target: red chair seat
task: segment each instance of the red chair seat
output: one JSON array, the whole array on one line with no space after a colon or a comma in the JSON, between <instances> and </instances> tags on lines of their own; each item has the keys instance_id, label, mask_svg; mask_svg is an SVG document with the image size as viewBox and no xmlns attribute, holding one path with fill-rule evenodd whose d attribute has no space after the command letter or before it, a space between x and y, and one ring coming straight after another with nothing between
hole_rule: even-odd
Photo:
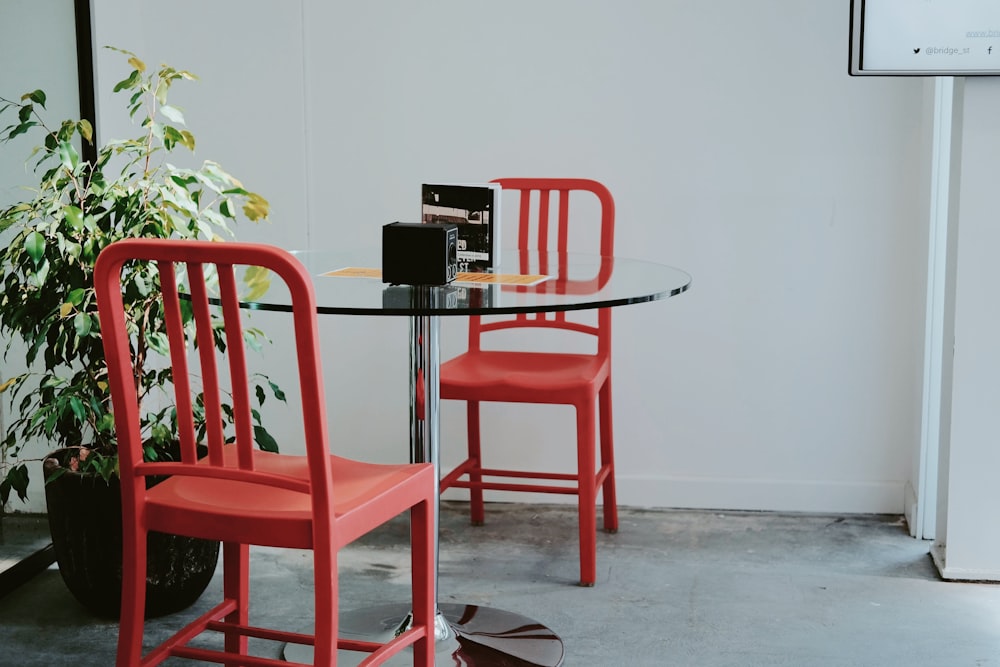
<instances>
[{"instance_id":1,"label":"red chair seat","mask_svg":"<svg viewBox=\"0 0 1000 667\"><path fill-rule=\"evenodd\" d=\"M148 529L228 542L240 541L242 535L257 534L256 545L313 549L312 501L308 494L290 490L273 488L263 493L259 484L238 481L193 477L173 477L154 486L147 495ZM337 490L333 506L335 519L341 523L337 536L338 546L346 545L369 530L372 522L383 523L411 507L428 484L434 484L433 467L429 464L374 464L331 455L331 479ZM310 475L306 456L279 455L267 452L254 452L255 469L307 480ZM226 465L235 465L235 447L227 447ZM362 520L352 520L360 513Z\"/></svg>"},{"instance_id":2,"label":"red chair seat","mask_svg":"<svg viewBox=\"0 0 1000 667\"><path fill-rule=\"evenodd\" d=\"M538 403L562 403L571 404L594 397L610 372L610 364L607 359L592 355L576 354L480 350L461 354L442 365L440 394L443 399Z\"/></svg>"}]
</instances>

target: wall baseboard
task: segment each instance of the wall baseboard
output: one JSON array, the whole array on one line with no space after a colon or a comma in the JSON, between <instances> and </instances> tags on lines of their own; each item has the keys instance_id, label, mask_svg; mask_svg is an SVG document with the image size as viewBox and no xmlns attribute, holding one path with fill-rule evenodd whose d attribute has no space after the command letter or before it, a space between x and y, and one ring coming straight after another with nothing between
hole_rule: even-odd
<instances>
[{"instance_id":1,"label":"wall baseboard","mask_svg":"<svg viewBox=\"0 0 1000 667\"><path fill-rule=\"evenodd\" d=\"M619 474L617 487L618 503L622 506L645 508L671 508L823 513L882 514L904 514L904 481L869 482L792 481L788 480L630 476ZM487 493L486 500L509 502L576 503L575 497L551 494ZM464 490L448 490L443 497L449 500L464 500L469 497Z\"/></svg>"},{"instance_id":2,"label":"wall baseboard","mask_svg":"<svg viewBox=\"0 0 1000 667\"><path fill-rule=\"evenodd\" d=\"M948 567L947 562L947 550L945 545L937 543L932 546L930 553L941 577L946 580L951 581L976 582L1000 582L1000 569L979 569Z\"/></svg>"}]
</instances>

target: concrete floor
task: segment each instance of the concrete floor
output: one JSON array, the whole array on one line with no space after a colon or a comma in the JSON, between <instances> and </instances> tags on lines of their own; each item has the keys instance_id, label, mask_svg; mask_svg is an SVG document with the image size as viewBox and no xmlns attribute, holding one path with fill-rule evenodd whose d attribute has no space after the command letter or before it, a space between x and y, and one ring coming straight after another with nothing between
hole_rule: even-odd
<instances>
[{"instance_id":1,"label":"concrete floor","mask_svg":"<svg viewBox=\"0 0 1000 667\"><path fill-rule=\"evenodd\" d=\"M890 666L979 667L1000 664L1000 586L980 583L950 583L940 580L928 554L928 544L911 539L897 516L826 516L723 512L622 510L619 534L598 534L598 584L593 588L576 587L578 565L573 510L570 506L490 505L485 527L468 526L464 504L446 503L442 509L440 599L445 603L457 602L514 611L546 624L564 640L565 665L578 667L647 666ZM64 589L57 571L50 568L0 600L0 666L108 666L114 663L116 623L90 618ZM408 582L407 523L397 521L341 553L342 610L406 599ZM302 629L310 624L311 576L309 554L258 548L252 557L254 609L287 629ZM148 623L151 640L208 607L219 577L192 610ZM279 648L265 645L263 650L277 656Z\"/></svg>"}]
</instances>

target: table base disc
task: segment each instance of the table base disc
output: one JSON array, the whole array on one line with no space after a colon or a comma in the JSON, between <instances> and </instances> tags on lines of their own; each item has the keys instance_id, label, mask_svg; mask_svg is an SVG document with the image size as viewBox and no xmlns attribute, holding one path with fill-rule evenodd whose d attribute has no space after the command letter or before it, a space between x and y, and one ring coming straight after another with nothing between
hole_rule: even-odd
<instances>
[{"instance_id":1,"label":"table base disc","mask_svg":"<svg viewBox=\"0 0 1000 667\"><path fill-rule=\"evenodd\" d=\"M481 606L445 603L438 606L449 636L436 641L436 666L501 667L559 667L563 663L564 652L562 640L551 630L537 621L512 612ZM405 620L410 610L407 604L390 604L348 611L341 614L339 633L342 638L385 642ZM283 659L312 665L312 647L287 643L283 649ZM369 654L341 650L338 654L338 665L355 666ZM412 665L412 650L406 649L385 663L389 665Z\"/></svg>"}]
</instances>

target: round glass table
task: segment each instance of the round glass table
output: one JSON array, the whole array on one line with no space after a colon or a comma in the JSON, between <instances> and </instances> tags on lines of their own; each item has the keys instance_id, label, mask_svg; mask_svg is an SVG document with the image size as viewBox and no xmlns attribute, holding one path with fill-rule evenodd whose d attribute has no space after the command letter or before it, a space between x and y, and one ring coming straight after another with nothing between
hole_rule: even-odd
<instances>
[{"instance_id":1,"label":"round glass table","mask_svg":"<svg viewBox=\"0 0 1000 667\"><path fill-rule=\"evenodd\" d=\"M410 317L410 461L432 463L440 476L439 461L439 317L565 311L616 307L665 299L687 291L692 278L681 270L652 262L616 257L523 250L504 251L498 272L488 277L481 274L441 286L387 285L380 279L380 250L350 252L304 251L295 253L313 276L319 314L374 316L401 316ZM555 667L562 664L565 649L559 636L540 622L517 613L488 607L462 604L438 604L436 665ZM340 611L340 636L382 642L409 622L409 607L406 603ZM289 311L290 301L276 284L262 296L243 304L250 309ZM312 664L310 646L285 645L285 660ZM340 652L337 664L357 665L367 654ZM386 664L411 664L410 656L405 654Z\"/></svg>"}]
</instances>

